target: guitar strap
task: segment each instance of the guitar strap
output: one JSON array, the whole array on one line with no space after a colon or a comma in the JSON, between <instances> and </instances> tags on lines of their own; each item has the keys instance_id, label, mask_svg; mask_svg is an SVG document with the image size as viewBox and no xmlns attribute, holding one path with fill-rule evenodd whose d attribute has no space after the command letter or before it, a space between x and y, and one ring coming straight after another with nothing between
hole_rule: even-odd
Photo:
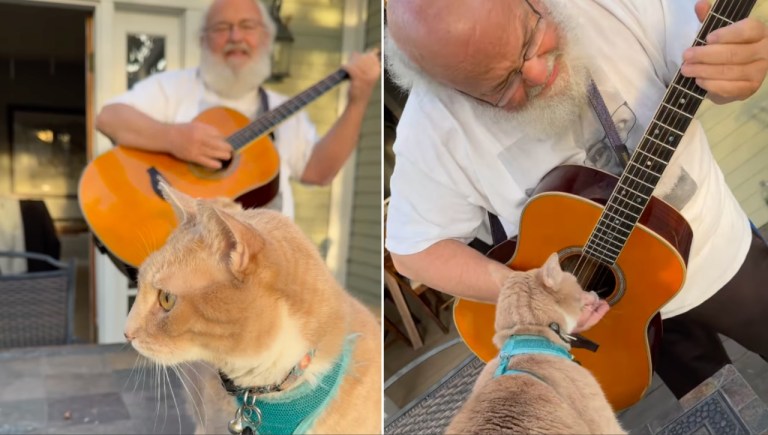
<instances>
[{"instance_id":1,"label":"guitar strap","mask_svg":"<svg viewBox=\"0 0 768 435\"><path fill-rule=\"evenodd\" d=\"M492 246L496 246L503 242L507 240L507 236L498 216L489 211L487 212L490 226L492 241Z\"/></svg>"},{"instance_id":2,"label":"guitar strap","mask_svg":"<svg viewBox=\"0 0 768 435\"><path fill-rule=\"evenodd\" d=\"M269 112L269 103L267 94L264 88L260 86L258 89L260 106L257 113L257 117ZM271 141L275 142L275 135L273 129L269 134Z\"/></svg>"},{"instance_id":3,"label":"guitar strap","mask_svg":"<svg viewBox=\"0 0 768 435\"><path fill-rule=\"evenodd\" d=\"M629 153L627 147L621 140L614 123L611 115L594 81L590 78L590 83L588 89L588 98L605 132L615 154L622 167L622 169L626 167L629 161Z\"/></svg>"},{"instance_id":4,"label":"guitar strap","mask_svg":"<svg viewBox=\"0 0 768 435\"><path fill-rule=\"evenodd\" d=\"M607 136L615 155L624 169L629 161L629 155L628 148L621 140L610 113L594 81L591 78L588 88L588 97L591 104ZM489 211L487 212L490 226L492 241L492 246L496 246L501 243L507 240L507 235L498 217Z\"/></svg>"}]
</instances>

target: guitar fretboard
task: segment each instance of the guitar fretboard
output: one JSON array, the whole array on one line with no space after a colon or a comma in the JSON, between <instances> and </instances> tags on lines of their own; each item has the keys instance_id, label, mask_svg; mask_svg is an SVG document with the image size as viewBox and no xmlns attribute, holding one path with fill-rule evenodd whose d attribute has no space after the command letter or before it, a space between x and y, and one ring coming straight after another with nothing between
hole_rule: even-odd
<instances>
[{"instance_id":1,"label":"guitar fretboard","mask_svg":"<svg viewBox=\"0 0 768 435\"><path fill-rule=\"evenodd\" d=\"M583 251L590 256L610 265L614 264L650 199L654 189L707 92L695 83L695 79L686 77L678 71L647 129L644 134L609 199L598 222ZM704 21L693 46L706 45L706 36L715 30L747 17L757 0L717 0Z\"/></svg>"},{"instance_id":2,"label":"guitar fretboard","mask_svg":"<svg viewBox=\"0 0 768 435\"><path fill-rule=\"evenodd\" d=\"M342 81L349 77L348 73L344 69L339 69L306 90L293 97L276 108L262 115L245 127L226 139L232 146L235 151L239 150L250 143L255 139L267 133L281 122L301 109L305 106L319 97Z\"/></svg>"}]
</instances>

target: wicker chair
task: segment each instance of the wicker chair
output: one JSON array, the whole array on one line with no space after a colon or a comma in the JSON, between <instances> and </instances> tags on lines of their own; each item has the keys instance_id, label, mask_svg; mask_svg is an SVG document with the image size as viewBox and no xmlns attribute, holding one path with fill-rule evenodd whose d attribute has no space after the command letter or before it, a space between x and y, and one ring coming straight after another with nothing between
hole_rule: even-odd
<instances>
[{"instance_id":1,"label":"wicker chair","mask_svg":"<svg viewBox=\"0 0 768 435\"><path fill-rule=\"evenodd\" d=\"M68 344L73 342L73 328L75 281L75 260L67 262L58 261L46 255L28 252L23 253L0 251L0 257L18 257L43 261L55 267L56 270L0 275L0 348Z\"/></svg>"}]
</instances>

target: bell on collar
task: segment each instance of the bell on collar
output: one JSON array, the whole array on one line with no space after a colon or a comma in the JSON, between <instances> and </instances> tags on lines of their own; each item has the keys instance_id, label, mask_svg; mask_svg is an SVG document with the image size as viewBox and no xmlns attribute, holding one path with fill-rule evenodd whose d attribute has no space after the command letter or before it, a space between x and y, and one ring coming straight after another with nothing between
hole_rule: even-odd
<instances>
[{"instance_id":1,"label":"bell on collar","mask_svg":"<svg viewBox=\"0 0 768 435\"><path fill-rule=\"evenodd\" d=\"M242 415L242 408L237 408L234 419L231 420L228 425L229 432L233 435L238 435L242 434L245 428L245 420Z\"/></svg>"}]
</instances>

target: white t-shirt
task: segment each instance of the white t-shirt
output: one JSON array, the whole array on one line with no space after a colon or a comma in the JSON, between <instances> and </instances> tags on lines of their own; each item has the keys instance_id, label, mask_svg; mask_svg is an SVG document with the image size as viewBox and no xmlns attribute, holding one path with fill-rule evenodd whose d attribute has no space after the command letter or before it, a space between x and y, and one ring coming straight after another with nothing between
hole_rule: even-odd
<instances>
[{"instance_id":1,"label":"white t-shirt","mask_svg":"<svg viewBox=\"0 0 768 435\"><path fill-rule=\"evenodd\" d=\"M253 120L259 111L260 105L258 90L255 90L237 99L225 99L214 93L204 85L197 68L154 74L135 84L131 90L107 102L128 104L160 122L173 123L184 123L192 121L201 112L213 107L222 106L233 109ZM274 131L275 143L280 159L280 173L278 201L282 203L281 209L283 214L293 218L294 214L294 205L289 178L301 176L317 141L316 130L305 112L300 112L283 121ZM288 99L277 93L266 90L270 111Z\"/></svg>"},{"instance_id":2,"label":"white t-shirt","mask_svg":"<svg viewBox=\"0 0 768 435\"><path fill-rule=\"evenodd\" d=\"M411 91L397 130L395 169L390 183L392 192L388 213L386 246L392 252L403 255L417 253L442 240L451 239L467 242L487 230L486 210L499 216L509 237L517 234L520 214L530 191L551 168L564 163L575 163L608 169L603 162L612 155L604 132L591 108L584 110L572 129L555 140L532 140L511 123L500 125L474 112L472 103L455 91L416 86ZM691 45L700 25L694 13L694 0L580 0L567 3L583 21L583 39L593 56L592 76L598 86L620 134L632 152L637 145L681 63L682 51ZM751 237L748 219L729 189L711 153L707 139L699 122L693 120L659 185L669 186L662 198L681 212L694 231L684 288L661 310L664 317L680 314L696 306L711 296L735 275L747 254Z\"/></svg>"}]
</instances>

